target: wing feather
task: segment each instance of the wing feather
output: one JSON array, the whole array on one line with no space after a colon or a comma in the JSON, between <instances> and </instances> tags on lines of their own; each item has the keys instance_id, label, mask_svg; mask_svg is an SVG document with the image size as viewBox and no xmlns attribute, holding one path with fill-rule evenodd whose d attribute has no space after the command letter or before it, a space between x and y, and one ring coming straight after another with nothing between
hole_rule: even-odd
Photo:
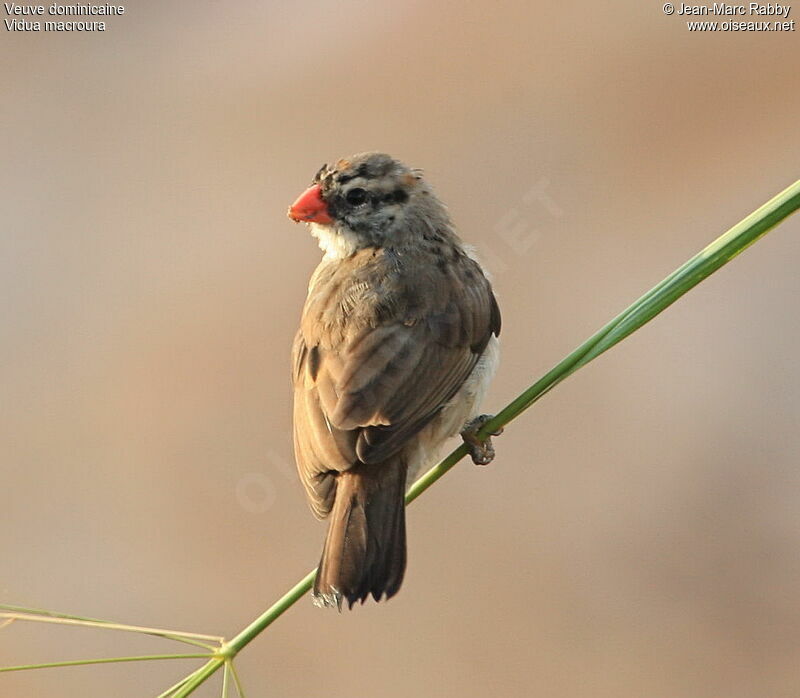
<instances>
[{"instance_id":1,"label":"wing feather","mask_svg":"<svg viewBox=\"0 0 800 698\"><path fill-rule=\"evenodd\" d=\"M314 513L322 518L329 512L333 502L335 475L360 463L379 463L397 452L449 402L472 371L492 334L499 334L500 316L491 288L479 266L463 253L453 255L445 265L425 254L401 260L387 251L363 250L343 263L324 262L315 274L293 350L293 373L295 389L294 438L298 468Z\"/></svg>"}]
</instances>

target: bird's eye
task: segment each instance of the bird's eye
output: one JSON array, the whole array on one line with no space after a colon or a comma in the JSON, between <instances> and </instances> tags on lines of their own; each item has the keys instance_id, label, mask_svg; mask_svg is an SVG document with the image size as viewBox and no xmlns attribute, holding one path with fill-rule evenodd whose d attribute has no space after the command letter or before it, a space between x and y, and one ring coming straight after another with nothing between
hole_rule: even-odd
<instances>
[{"instance_id":1,"label":"bird's eye","mask_svg":"<svg viewBox=\"0 0 800 698\"><path fill-rule=\"evenodd\" d=\"M346 201L353 206L357 206L362 204L366 201L367 197L367 193L365 189L361 188L354 188L347 192L345 197Z\"/></svg>"}]
</instances>

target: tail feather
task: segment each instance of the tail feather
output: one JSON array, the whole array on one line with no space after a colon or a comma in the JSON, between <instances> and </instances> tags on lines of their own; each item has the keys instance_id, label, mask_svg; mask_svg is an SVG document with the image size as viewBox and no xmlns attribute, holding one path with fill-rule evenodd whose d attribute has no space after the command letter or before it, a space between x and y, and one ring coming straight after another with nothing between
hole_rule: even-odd
<instances>
[{"instance_id":1,"label":"tail feather","mask_svg":"<svg viewBox=\"0 0 800 698\"><path fill-rule=\"evenodd\" d=\"M406 463L398 456L378 464L362 465L336 475L336 491L327 535L313 591L316 605L341 607L344 599L351 608L356 601L364 602L370 593L377 602L384 596L388 599L398 591L402 582L406 564L405 499Z\"/></svg>"}]
</instances>

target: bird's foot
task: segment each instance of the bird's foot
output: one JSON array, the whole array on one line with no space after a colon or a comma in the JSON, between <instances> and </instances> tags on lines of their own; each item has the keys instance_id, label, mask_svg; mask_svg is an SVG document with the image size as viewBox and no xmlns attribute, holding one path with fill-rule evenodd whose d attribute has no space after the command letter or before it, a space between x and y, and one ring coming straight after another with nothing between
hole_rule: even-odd
<instances>
[{"instance_id":1,"label":"bird's foot","mask_svg":"<svg viewBox=\"0 0 800 698\"><path fill-rule=\"evenodd\" d=\"M491 438L493 436L498 436L503 433L503 428L498 429L485 438L478 437L478 431L488 422L493 419L493 415L488 415L484 414L477 417L472 420L465 425L461 433L462 438L475 465L486 465L492 462L495 456L495 452Z\"/></svg>"}]
</instances>

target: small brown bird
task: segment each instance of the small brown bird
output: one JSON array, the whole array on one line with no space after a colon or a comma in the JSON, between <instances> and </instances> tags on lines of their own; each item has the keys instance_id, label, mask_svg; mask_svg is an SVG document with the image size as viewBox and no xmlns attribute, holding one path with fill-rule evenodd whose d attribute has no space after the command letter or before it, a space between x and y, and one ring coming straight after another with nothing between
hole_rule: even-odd
<instances>
[{"instance_id":1,"label":"small brown bird","mask_svg":"<svg viewBox=\"0 0 800 698\"><path fill-rule=\"evenodd\" d=\"M405 490L424 464L431 464L444 440L461 432L476 463L488 463L494 455L490 440L480 441L475 435L488 416L474 417L498 362L499 309L486 274L457 235L446 210L419 173L384 153L363 153L320 168L309 187L288 210L290 219L307 222L325 255L312 277L293 351L294 411L294 446L299 473L315 516L331 518L313 591L316 604L341 608L343 598L351 606L371 595L377 600L393 596L401 585L406 565Z\"/></svg>"}]
</instances>

